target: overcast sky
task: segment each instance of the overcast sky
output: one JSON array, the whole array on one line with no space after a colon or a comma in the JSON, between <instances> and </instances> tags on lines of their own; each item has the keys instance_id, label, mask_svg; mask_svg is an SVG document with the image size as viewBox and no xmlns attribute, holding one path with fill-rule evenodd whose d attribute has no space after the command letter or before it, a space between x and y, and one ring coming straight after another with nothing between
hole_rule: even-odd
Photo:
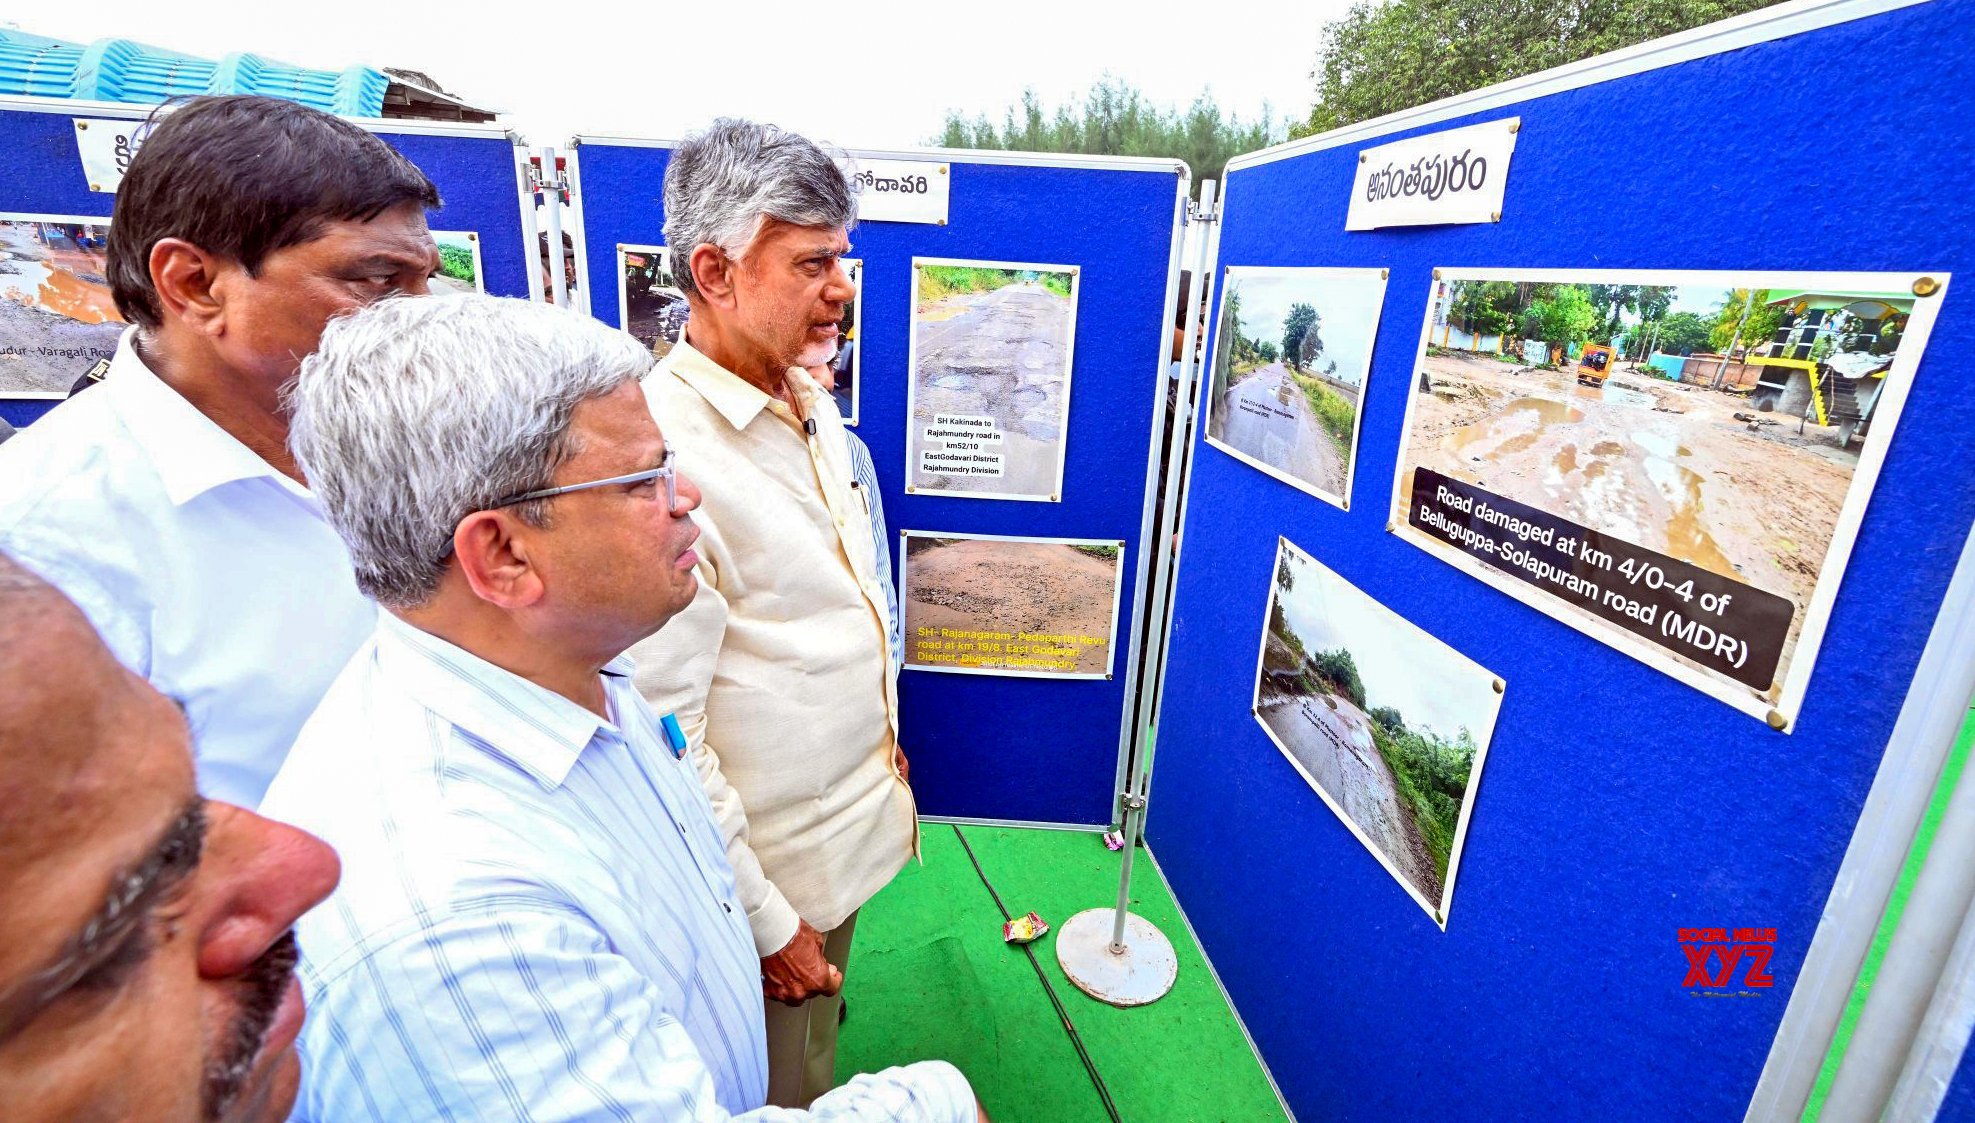
<instances>
[{"instance_id":1,"label":"overcast sky","mask_svg":"<svg viewBox=\"0 0 1975 1123\"><path fill-rule=\"evenodd\" d=\"M1280 117L1307 114L1318 30L1348 7L1347 0L1234 0L1206 9L1137 3L1010 0L988 4L936 4L891 0L796 4L781 0L703 4L666 0L638 4L557 0L532 4L446 0L357 6L236 0L173 4L148 0L0 6L0 23L79 43L114 36L212 59L238 50L305 67L336 70L357 63L423 70L456 95L504 114L534 144L560 144L573 132L672 138L723 114L770 120L846 147L897 147L922 143L937 134L949 107L996 118L1031 85L1050 106L1081 92L1109 70L1164 104L1184 104L1208 86L1223 106L1251 118L1268 102Z\"/></svg>"},{"instance_id":2,"label":"overcast sky","mask_svg":"<svg viewBox=\"0 0 1975 1123\"><path fill-rule=\"evenodd\" d=\"M1479 745L1486 745L1499 697L1493 690L1493 675L1384 607L1318 563L1292 549L1288 551L1294 575L1292 591L1281 600L1287 621L1309 655L1342 647L1350 651L1364 686L1368 709L1384 706L1399 710L1408 728L1428 728L1451 741L1463 726L1469 729Z\"/></svg>"},{"instance_id":3,"label":"overcast sky","mask_svg":"<svg viewBox=\"0 0 1975 1123\"><path fill-rule=\"evenodd\" d=\"M1319 335L1324 347L1323 356L1337 365L1331 376L1347 383L1360 383L1365 372L1384 289L1384 281L1372 275L1344 277L1317 270L1289 268L1250 268L1231 271L1229 285L1240 290L1242 327L1246 335L1280 345L1285 322L1292 304L1308 303L1319 313Z\"/></svg>"}]
</instances>

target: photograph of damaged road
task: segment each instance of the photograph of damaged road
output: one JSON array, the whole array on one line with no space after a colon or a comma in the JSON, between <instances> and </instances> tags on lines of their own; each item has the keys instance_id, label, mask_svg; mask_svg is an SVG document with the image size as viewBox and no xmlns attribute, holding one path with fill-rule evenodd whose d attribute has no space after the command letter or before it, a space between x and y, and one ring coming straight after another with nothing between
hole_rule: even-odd
<instances>
[{"instance_id":1,"label":"photograph of damaged road","mask_svg":"<svg viewBox=\"0 0 1975 1123\"><path fill-rule=\"evenodd\" d=\"M1907 333L1915 299L1888 276L1690 274L1682 277L1506 272L1436 280L1395 497L1395 516L1408 536L1519 580L1553 599L1543 607L1582 627L1617 631L1682 677L1735 685L1747 705L1789 716L1785 685L1823 584L1842 572L1850 540L1839 532L1847 505L1862 503L1872 475L1860 472L1862 452L1891 427L1920 343Z\"/></svg>"},{"instance_id":2,"label":"photograph of damaged road","mask_svg":"<svg viewBox=\"0 0 1975 1123\"><path fill-rule=\"evenodd\" d=\"M926 260L915 260L908 419L907 493L933 491L979 498L1061 501L1078 274L1074 267Z\"/></svg>"}]
</instances>

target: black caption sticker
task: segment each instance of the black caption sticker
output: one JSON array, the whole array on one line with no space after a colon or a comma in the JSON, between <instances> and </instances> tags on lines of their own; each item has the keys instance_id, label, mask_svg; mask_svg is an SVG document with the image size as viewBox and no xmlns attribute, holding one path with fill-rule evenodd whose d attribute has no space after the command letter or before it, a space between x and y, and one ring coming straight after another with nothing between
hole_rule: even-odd
<instances>
[{"instance_id":1,"label":"black caption sticker","mask_svg":"<svg viewBox=\"0 0 1975 1123\"><path fill-rule=\"evenodd\" d=\"M1796 609L1789 600L1679 560L1449 478L1424 467L1415 467L1409 524L1491 566L1702 665L1762 692L1771 686Z\"/></svg>"}]
</instances>

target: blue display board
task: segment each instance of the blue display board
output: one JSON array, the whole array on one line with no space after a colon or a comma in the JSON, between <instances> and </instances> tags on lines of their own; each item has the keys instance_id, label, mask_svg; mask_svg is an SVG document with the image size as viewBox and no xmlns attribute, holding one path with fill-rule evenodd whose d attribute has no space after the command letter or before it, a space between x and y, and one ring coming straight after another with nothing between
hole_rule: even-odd
<instances>
[{"instance_id":1,"label":"blue display board","mask_svg":"<svg viewBox=\"0 0 1975 1123\"><path fill-rule=\"evenodd\" d=\"M486 291L497 295L528 296L528 274L512 141L502 129L490 126L449 126L412 122L361 122L406 155L436 183L445 206L429 216L433 229L475 231L478 235ZM34 99L9 99L0 105L0 152L5 152L9 170L0 189L0 212L107 218L116 196L90 191L80 163L73 118L123 118L142 120L146 109ZM0 400L0 417L17 426L25 425L58 404L52 400Z\"/></svg>"},{"instance_id":2,"label":"blue display board","mask_svg":"<svg viewBox=\"0 0 1975 1123\"><path fill-rule=\"evenodd\" d=\"M1171 285L1186 169L1172 161L1017 161L985 154L887 154L941 160L951 165L949 221L943 225L869 222L852 231L853 256L863 261L859 433L872 450L896 560L900 530L1124 540L1124 578L1142 574L1149 452L1160 430L1171 335ZM977 500L904 493L911 261L915 256L1076 265L1080 270L1063 492L1061 503ZM926 815L1099 826L1114 820L1142 579L1123 591L1111 680L1055 680L905 671L901 677L901 741L910 758L919 811ZM618 323L618 245L663 245L662 181L670 150L659 144L583 138L575 160L590 309L605 322Z\"/></svg>"},{"instance_id":3,"label":"blue display board","mask_svg":"<svg viewBox=\"0 0 1975 1123\"><path fill-rule=\"evenodd\" d=\"M1799 720L1787 736L1515 600L1386 531L1389 495L1435 267L1925 270L1975 276L1975 208L1967 195L1970 89L1940 80L1965 63L1975 3L1938 0L1705 55L1472 112L1460 111L1229 170L1219 264L1387 267L1391 275L1363 407L1355 500L1346 514L1196 441L1148 841L1291 1108L1303 1120L1739 1119L1748 1103L1975 510L1969 451L1975 416L1962 356L1975 329L1975 294L1949 290L1860 530ZM1256 656L1279 535L1508 682L1468 830L1447 931L1440 931L1287 763L1250 714ZM1519 114L1522 122L1500 223L1345 233L1347 202L1362 147ZM1680 927L1774 927L1773 988L1712 995L1685 988Z\"/></svg>"}]
</instances>

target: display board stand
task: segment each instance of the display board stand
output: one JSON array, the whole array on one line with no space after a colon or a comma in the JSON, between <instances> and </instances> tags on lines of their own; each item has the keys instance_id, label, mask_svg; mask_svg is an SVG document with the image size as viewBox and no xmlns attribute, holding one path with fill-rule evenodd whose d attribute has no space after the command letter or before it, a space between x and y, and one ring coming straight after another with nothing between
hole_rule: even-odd
<instances>
[{"instance_id":1,"label":"display board stand","mask_svg":"<svg viewBox=\"0 0 1975 1123\"><path fill-rule=\"evenodd\" d=\"M1796 1118L1809 1080L1771 1084L1763 1061L1801 990L1846 996L1857 960L1811 953L1813 932L1876 921L1884 898L1857 892L1840 917L1824 915L1834 883L1851 891L1848 849L1877 772L1926 755L1897 724L1975 514L1975 492L1961 448L1975 413L1957 372L1959 342L1975 330L1970 294L1948 291L1861 520L1803 703L1786 734L1492 587L1390 532L1387 518L1435 269L1733 269L1966 274L1975 267L1974 212L1934 190L1965 146L1965 92L1940 90L1925 76L1952 67L1972 10L1963 3L1793 3L1230 162L1215 267L1384 268L1390 275L1363 394L1350 510L1324 505L1195 437L1181 520L1183 545L1158 726L1160 750L1146 839L1291 1109L1304 1118ZM1391 611L1503 677L1507 686L1466 831L1458 898L1443 930L1417 908L1263 733L1255 718L1257 625L1266 610L1279 537L1285 537ZM1363 149L1509 118L1520 120L1499 221L1345 232ZM1775 930L1768 984L1725 989L1691 984L1680 932L1698 928ZM1755 169L1684 125L1727 103L1763 123L1766 152ZM1878 219L1865 225L1809 221L1866 198ZM1888 849L1902 853L1913 824L1884 820ZM1800 1043L1813 1077L1822 1042Z\"/></svg>"},{"instance_id":2,"label":"display board stand","mask_svg":"<svg viewBox=\"0 0 1975 1123\"><path fill-rule=\"evenodd\" d=\"M935 673L907 668L900 677L901 740L912 761L918 809L929 818L1090 828L1117 824L1134 720L1160 458L1188 170L1178 161L926 149L848 152L852 164L948 177L944 221L863 220L850 235L863 280L858 305L855 431L870 448L891 533L1117 542L1124 551L1122 583L1108 676L1078 679ZM977 498L905 487L914 263L927 261L1042 264L1075 270L1075 320L1060 496L1033 503ZM579 135L568 146L579 272L594 315L622 327L631 304L618 292L627 268L648 268L664 246L663 178L675 141Z\"/></svg>"},{"instance_id":3,"label":"display board stand","mask_svg":"<svg viewBox=\"0 0 1975 1123\"><path fill-rule=\"evenodd\" d=\"M377 119L352 121L386 140L421 168L438 188L445 205L428 217L433 230L474 234L472 251L484 290L499 295L526 296L531 290L535 246L524 242L515 152L520 139L499 126ZM14 161L0 193L0 213L108 220L115 200L114 193L92 190L78 153L77 120L143 123L153 113L153 106L37 98L0 98L0 145ZM17 426L27 425L60 402L59 395L33 398L0 395L0 417Z\"/></svg>"}]
</instances>

